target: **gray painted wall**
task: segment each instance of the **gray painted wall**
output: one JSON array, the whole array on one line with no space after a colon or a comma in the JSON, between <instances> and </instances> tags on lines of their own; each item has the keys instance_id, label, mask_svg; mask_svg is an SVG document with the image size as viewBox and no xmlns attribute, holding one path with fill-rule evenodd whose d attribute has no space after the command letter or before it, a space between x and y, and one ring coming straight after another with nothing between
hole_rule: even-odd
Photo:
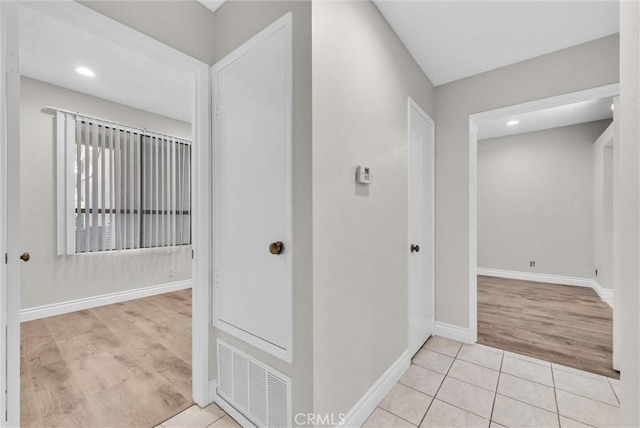
<instances>
[{"instance_id":1,"label":"gray painted wall","mask_svg":"<svg viewBox=\"0 0 640 428\"><path fill-rule=\"evenodd\" d=\"M315 411L321 414L347 412L407 348L407 326L408 206L407 97L412 96L436 122L434 89L431 84L372 2L313 2L313 201L314 391ZM359 163L371 166L373 184L365 186L355 184L355 168Z\"/></svg>"},{"instance_id":2,"label":"gray painted wall","mask_svg":"<svg viewBox=\"0 0 640 428\"><path fill-rule=\"evenodd\" d=\"M593 249L594 245L593 222L594 211L593 144L611 121L600 121L589 123L478 141L478 267L503 270L586 278L592 278L594 267ZM529 261L536 261L536 267L529 267Z\"/></svg>"},{"instance_id":3,"label":"gray painted wall","mask_svg":"<svg viewBox=\"0 0 640 428\"><path fill-rule=\"evenodd\" d=\"M467 305L469 290L469 115L498 108L619 82L619 35L614 35L441 86L436 88L437 119L436 136L436 320L465 328L469 326L469 309Z\"/></svg>"},{"instance_id":4,"label":"gray painted wall","mask_svg":"<svg viewBox=\"0 0 640 428\"><path fill-rule=\"evenodd\" d=\"M92 0L88 1L77 1L85 6L126 25L163 43L187 54L207 64L215 63L217 37L220 33L216 32L217 28L213 23L213 14L206 7L194 0L168 0L164 1L132 0Z\"/></svg>"},{"instance_id":5,"label":"gray painted wall","mask_svg":"<svg viewBox=\"0 0 640 428\"><path fill-rule=\"evenodd\" d=\"M640 426L640 328L640 268L639 263L640 217L640 89L638 76L640 76L640 4L636 1L623 1L620 5L621 28L620 37L620 80L621 90L619 116L619 141L614 142L619 149L619 169L620 213L618 217L621 231L619 253L615 255L619 259L620 267L619 274L614 279L615 294L620 290L618 303L614 303L621 311L621 385L622 393L620 426Z\"/></svg>"},{"instance_id":6,"label":"gray painted wall","mask_svg":"<svg viewBox=\"0 0 640 428\"><path fill-rule=\"evenodd\" d=\"M191 279L191 246L169 249L150 249L98 254L84 254L69 256L56 256L56 166L55 115L41 110L46 106L53 106L184 137L190 138L191 128L189 124L55 86L35 80L23 77L21 81L21 220L22 250L31 252L31 260L22 266L22 308L29 308L150 286ZM169 278L169 271L173 267L174 275Z\"/></svg>"}]
</instances>

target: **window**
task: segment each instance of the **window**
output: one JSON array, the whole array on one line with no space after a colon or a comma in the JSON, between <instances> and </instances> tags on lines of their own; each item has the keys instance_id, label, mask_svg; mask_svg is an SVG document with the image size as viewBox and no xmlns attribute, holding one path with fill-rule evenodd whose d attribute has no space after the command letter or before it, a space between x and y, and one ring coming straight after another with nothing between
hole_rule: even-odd
<instances>
[{"instance_id":1,"label":"window","mask_svg":"<svg viewBox=\"0 0 640 428\"><path fill-rule=\"evenodd\" d=\"M184 139L62 111L56 111L57 131L58 255L133 249L191 245L191 141Z\"/></svg>"}]
</instances>

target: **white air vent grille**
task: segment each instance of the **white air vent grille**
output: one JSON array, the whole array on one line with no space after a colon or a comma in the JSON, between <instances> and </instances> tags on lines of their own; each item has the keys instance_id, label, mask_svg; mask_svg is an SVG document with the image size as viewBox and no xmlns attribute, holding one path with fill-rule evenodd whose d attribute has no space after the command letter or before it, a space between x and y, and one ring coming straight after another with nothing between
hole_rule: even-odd
<instances>
[{"instance_id":1,"label":"white air vent grille","mask_svg":"<svg viewBox=\"0 0 640 428\"><path fill-rule=\"evenodd\" d=\"M222 341L218 340L218 394L259 427L286 427L291 426L290 378L242 352Z\"/></svg>"}]
</instances>

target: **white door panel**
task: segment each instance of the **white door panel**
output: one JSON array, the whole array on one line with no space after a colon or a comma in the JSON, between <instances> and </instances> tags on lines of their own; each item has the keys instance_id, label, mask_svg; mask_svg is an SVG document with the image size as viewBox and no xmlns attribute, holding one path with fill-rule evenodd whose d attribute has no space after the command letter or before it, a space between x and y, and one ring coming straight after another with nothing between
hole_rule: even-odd
<instances>
[{"instance_id":1,"label":"white door panel","mask_svg":"<svg viewBox=\"0 0 640 428\"><path fill-rule=\"evenodd\" d=\"M291 349L291 258L293 247L291 232L291 169L290 165L291 133L291 37L290 16L285 16L214 67L214 98L216 106L215 189L215 228L214 232L217 284L215 297L218 327L226 329L240 337L268 350L273 346L286 353ZM270 253L270 244L278 241L284 243L284 251L278 255Z\"/></svg>"},{"instance_id":2,"label":"white door panel","mask_svg":"<svg viewBox=\"0 0 640 428\"><path fill-rule=\"evenodd\" d=\"M434 299L434 125L430 118L413 101L409 99L409 237L408 249L409 253L408 279L409 283L409 346L412 353L417 352L433 331L435 322Z\"/></svg>"}]
</instances>

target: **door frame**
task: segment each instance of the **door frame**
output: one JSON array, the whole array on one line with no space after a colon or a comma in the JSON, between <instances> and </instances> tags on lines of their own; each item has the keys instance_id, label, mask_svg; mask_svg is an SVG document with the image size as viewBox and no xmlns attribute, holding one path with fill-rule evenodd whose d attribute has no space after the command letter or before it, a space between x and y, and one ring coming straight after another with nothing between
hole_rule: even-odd
<instances>
[{"instance_id":1,"label":"door frame","mask_svg":"<svg viewBox=\"0 0 640 428\"><path fill-rule=\"evenodd\" d=\"M477 135L477 126L479 121L491 120L579 102L609 97L614 97L620 95L620 84L618 83L589 89L532 101L487 111L469 115L469 215L468 222L469 232L468 265L469 275L469 299L468 304L469 322L468 343L477 343L477 325L477 177L477 148L478 144ZM616 300L614 294L614 315ZM617 347L614 344L614 352Z\"/></svg>"},{"instance_id":2,"label":"door frame","mask_svg":"<svg viewBox=\"0 0 640 428\"><path fill-rule=\"evenodd\" d=\"M212 283L209 268L211 249L211 182L210 178L211 152L211 129L210 70L209 65L71 0L53 2L25 3L29 7L35 8L84 30L99 34L103 38L161 62L184 70L193 75L192 118L192 137L194 142L192 153L192 247L193 251L192 272L192 393L194 402L202 407L212 403L214 398L209 389L210 372L209 367L210 350L209 327L211 317L210 292ZM20 198L15 168L19 167L19 121L15 119L19 113L19 96L15 100L15 93L19 94L20 77L19 73L11 80L3 80L0 86L0 126L14 123L18 125L9 129L12 134L0 133L0 220L2 231L1 245L18 267L3 264L0 270L0 308L13 308L15 313L7 320L8 336L1 343L7 343L6 352L2 352L0 358L3 368L6 357L7 373L0 369L0 388L7 389L7 406L4 400L0 400L0 412L6 411L8 421L0 416L0 426L18 426L20 422L20 327L19 312L20 282L15 280L15 274L19 277L20 267L17 256L21 250L16 237L18 220L12 217L7 209L8 202ZM18 53L19 43L18 23L19 1L0 2L0 21L3 25L0 40L4 48L2 52L2 69L6 69L4 62L8 49ZM0 339L4 339L4 327L0 331Z\"/></svg>"},{"instance_id":3,"label":"door frame","mask_svg":"<svg viewBox=\"0 0 640 428\"><path fill-rule=\"evenodd\" d=\"M285 254L288 258L290 271L287 280L288 299L286 311L288 329L287 334L287 350L283 349L234 326L219 322L217 306L219 302L215 297L217 287L213 287L211 298L213 302L212 326L290 364L293 364L293 337L294 333L293 316L293 251L295 251L295 239L293 231L293 84L293 12L288 12L282 16L214 64L211 68L211 78L212 104L214 113L212 138L213 144L213 171L212 177L213 225L213 264L212 271L216 277L217 261L216 256L219 245L216 241L216 227L218 227L217 194L217 162L219 162L217 137L218 90L217 73L237 60L266 38L284 28L287 33L288 41L287 63L286 126L286 162L287 185L286 194L288 219L285 239L289 242Z\"/></svg>"},{"instance_id":4,"label":"door frame","mask_svg":"<svg viewBox=\"0 0 640 428\"><path fill-rule=\"evenodd\" d=\"M0 303L2 322L0 329L0 340L2 344L0 378L2 388L6 393L0 400L0 426L20 426L20 322L19 317L20 309L20 290L7 285L20 283L20 262L18 258L19 228L10 226L19 220L19 182L15 183L10 179L20 175L19 162L19 143L20 130L19 122L20 92L18 6L12 2L1 2L0 7L0 15L1 31L0 35L3 79L0 85L0 123L2 131L0 135L0 221L2 225L1 253L5 254L5 264L1 264L0 289ZM10 394L16 390L18 394Z\"/></svg>"},{"instance_id":5,"label":"door frame","mask_svg":"<svg viewBox=\"0 0 640 428\"><path fill-rule=\"evenodd\" d=\"M430 157L433 167L430 174L431 182L431 218L430 231L433 239L428 245L431 251L432 259L432 270L431 275L432 287L429 306L431 315L429 320L431 324L431 330L430 335L433 335L435 331L435 290L436 284L435 241L435 221L436 209L435 186L435 164L436 124L426 112L409 96L407 102L407 154L408 166L407 170L408 184L408 201L410 201L411 183L411 111L414 110L431 125L431 149L425 152ZM411 325L410 313L407 311L409 315L408 324L408 347L412 346L411 345L410 339ZM409 235L409 230L410 224L408 223L407 235L407 249L411 244L411 239ZM409 349L412 356L419 349ZM408 280L408 297L410 302L411 297L409 293L410 285ZM410 259L407 257L407 267L409 271ZM410 211L408 208L408 222L410 218Z\"/></svg>"}]
</instances>

